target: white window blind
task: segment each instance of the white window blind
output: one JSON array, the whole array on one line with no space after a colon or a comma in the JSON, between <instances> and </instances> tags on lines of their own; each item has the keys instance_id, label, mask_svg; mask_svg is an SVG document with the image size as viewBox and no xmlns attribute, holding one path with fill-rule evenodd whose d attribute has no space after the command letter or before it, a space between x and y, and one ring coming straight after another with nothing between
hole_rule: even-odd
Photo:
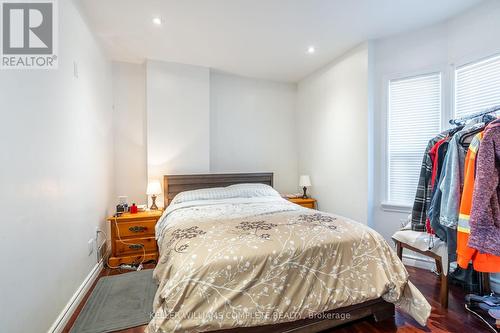
<instances>
[{"instance_id":1,"label":"white window blind","mask_svg":"<svg viewBox=\"0 0 500 333\"><path fill-rule=\"evenodd\" d=\"M455 117L457 118L465 116L499 104L500 104L500 56L496 56L487 59L463 66L456 69L455 74Z\"/></svg>"},{"instance_id":2,"label":"white window blind","mask_svg":"<svg viewBox=\"0 0 500 333\"><path fill-rule=\"evenodd\" d=\"M388 153L388 202L396 204L411 205L414 200L424 152L429 140L440 132L441 124L441 73L434 73L425 75L389 81Z\"/></svg>"}]
</instances>

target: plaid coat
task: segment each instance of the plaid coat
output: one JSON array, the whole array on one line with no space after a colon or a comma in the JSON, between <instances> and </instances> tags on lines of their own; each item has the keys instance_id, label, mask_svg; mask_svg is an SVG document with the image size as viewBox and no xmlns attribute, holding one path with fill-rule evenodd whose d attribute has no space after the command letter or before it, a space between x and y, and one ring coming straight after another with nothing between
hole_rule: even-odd
<instances>
[{"instance_id":1,"label":"plaid coat","mask_svg":"<svg viewBox=\"0 0 500 333\"><path fill-rule=\"evenodd\" d=\"M413 207L411 216L412 230L417 231L426 231L427 212L430 206L432 187L431 185L432 171L433 166L431 157L429 155L430 150L432 149L437 142L447 137L451 130L447 130L430 140L427 145L422 162L420 174Z\"/></svg>"}]
</instances>

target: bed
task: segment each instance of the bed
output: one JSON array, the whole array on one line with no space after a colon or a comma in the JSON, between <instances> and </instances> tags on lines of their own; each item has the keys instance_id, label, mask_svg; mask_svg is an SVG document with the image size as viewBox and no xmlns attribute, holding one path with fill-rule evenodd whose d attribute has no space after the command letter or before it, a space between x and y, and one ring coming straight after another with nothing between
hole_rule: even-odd
<instances>
[{"instance_id":1,"label":"bed","mask_svg":"<svg viewBox=\"0 0 500 333\"><path fill-rule=\"evenodd\" d=\"M154 314L145 332L317 332L362 318L372 316L378 321L394 316L394 304L412 316L424 326L430 313L430 305L408 279L408 273L394 251L380 235L364 225L343 217L301 207L281 198L273 188L273 173L248 173L241 174L176 175L164 177L164 201L166 209L155 227L161 257L153 274L159 285L153 306Z\"/></svg>"}]
</instances>

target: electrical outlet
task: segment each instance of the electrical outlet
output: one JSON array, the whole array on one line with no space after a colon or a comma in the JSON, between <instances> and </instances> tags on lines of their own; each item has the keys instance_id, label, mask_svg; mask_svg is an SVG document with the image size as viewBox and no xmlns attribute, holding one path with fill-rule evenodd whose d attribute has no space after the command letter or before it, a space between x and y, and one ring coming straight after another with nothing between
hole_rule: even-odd
<instances>
[{"instance_id":1,"label":"electrical outlet","mask_svg":"<svg viewBox=\"0 0 500 333\"><path fill-rule=\"evenodd\" d=\"M88 256L92 255L93 251L94 253L95 244L94 246L95 242L95 240L96 239L93 238L89 239L88 244Z\"/></svg>"}]
</instances>

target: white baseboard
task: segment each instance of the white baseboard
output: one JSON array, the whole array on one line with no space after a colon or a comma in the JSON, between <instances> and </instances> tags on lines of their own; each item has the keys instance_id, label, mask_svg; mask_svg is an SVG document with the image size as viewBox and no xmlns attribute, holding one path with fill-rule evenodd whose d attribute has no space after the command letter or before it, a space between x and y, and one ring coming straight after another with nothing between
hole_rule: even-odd
<instances>
[{"instance_id":1,"label":"white baseboard","mask_svg":"<svg viewBox=\"0 0 500 333\"><path fill-rule=\"evenodd\" d=\"M103 267L103 260L101 262L95 265L79 287L78 288L62 311L49 329L47 333L60 333L64 328L73 314L76 309L81 302L83 298L86 294L97 278Z\"/></svg>"},{"instance_id":2,"label":"white baseboard","mask_svg":"<svg viewBox=\"0 0 500 333\"><path fill-rule=\"evenodd\" d=\"M404 264L409 266L416 267L424 269L431 271L436 269L435 261L426 257L415 254L412 252L408 253L403 253L403 256L402 260Z\"/></svg>"}]
</instances>

